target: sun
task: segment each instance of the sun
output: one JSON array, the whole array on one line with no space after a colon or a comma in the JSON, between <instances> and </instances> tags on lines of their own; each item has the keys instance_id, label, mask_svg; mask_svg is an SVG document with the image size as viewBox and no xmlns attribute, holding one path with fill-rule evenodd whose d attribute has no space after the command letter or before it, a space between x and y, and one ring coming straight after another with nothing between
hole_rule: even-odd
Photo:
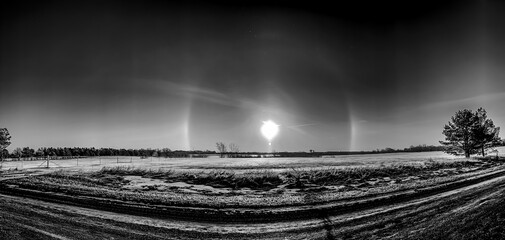
<instances>
[{"instance_id":1,"label":"sun","mask_svg":"<svg viewBox=\"0 0 505 240\"><path fill-rule=\"evenodd\" d=\"M270 120L266 121L263 121L263 124L261 128L261 132L265 138L269 141L269 145L271 145L271 142L274 137L278 134L279 130L279 125L278 125L274 122Z\"/></svg>"}]
</instances>

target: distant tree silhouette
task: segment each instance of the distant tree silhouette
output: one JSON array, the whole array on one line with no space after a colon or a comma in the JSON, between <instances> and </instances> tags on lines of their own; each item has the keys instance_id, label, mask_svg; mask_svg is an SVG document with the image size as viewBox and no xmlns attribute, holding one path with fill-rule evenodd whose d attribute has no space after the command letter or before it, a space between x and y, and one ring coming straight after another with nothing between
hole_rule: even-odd
<instances>
[{"instance_id":1,"label":"distant tree silhouette","mask_svg":"<svg viewBox=\"0 0 505 240\"><path fill-rule=\"evenodd\" d=\"M35 154L35 150L30 148L31 147L24 147L22 150L22 157L26 159L28 159L34 156Z\"/></svg>"},{"instance_id":2,"label":"distant tree silhouette","mask_svg":"<svg viewBox=\"0 0 505 240\"><path fill-rule=\"evenodd\" d=\"M6 153L8 156L8 152L6 149L11 143L10 141L11 137L7 129L8 128L0 128L0 162L4 163L3 162L4 156ZM0 167L1 169L1 164Z\"/></svg>"},{"instance_id":3,"label":"distant tree silhouette","mask_svg":"<svg viewBox=\"0 0 505 240\"><path fill-rule=\"evenodd\" d=\"M240 152L239 146L234 143L230 143L228 149L229 152L233 154L232 158L233 157L237 157L238 155L239 150Z\"/></svg>"},{"instance_id":4,"label":"distant tree silhouette","mask_svg":"<svg viewBox=\"0 0 505 240\"><path fill-rule=\"evenodd\" d=\"M494 126L493 120L487 118L487 113L483 108L479 108L475 113L470 110L466 109L458 111L444 127L443 132L445 136L445 141L441 141L439 142L447 147L446 152L456 154L462 150L466 158L469 158L471 154L474 154L481 151L482 155L485 156L485 149L499 144L500 140L498 136L499 128Z\"/></svg>"},{"instance_id":5,"label":"distant tree silhouette","mask_svg":"<svg viewBox=\"0 0 505 240\"><path fill-rule=\"evenodd\" d=\"M239 146L233 143L230 143L229 146L229 152L238 153L240 151Z\"/></svg>"},{"instance_id":6,"label":"distant tree silhouette","mask_svg":"<svg viewBox=\"0 0 505 240\"><path fill-rule=\"evenodd\" d=\"M19 161L22 155L22 149L18 147L19 148L14 149L14 151L12 153L13 156L18 158Z\"/></svg>"},{"instance_id":7,"label":"distant tree silhouette","mask_svg":"<svg viewBox=\"0 0 505 240\"><path fill-rule=\"evenodd\" d=\"M226 146L225 144L221 142L217 142L216 145L217 150L220 154L222 158L225 155L223 154L227 152Z\"/></svg>"}]
</instances>

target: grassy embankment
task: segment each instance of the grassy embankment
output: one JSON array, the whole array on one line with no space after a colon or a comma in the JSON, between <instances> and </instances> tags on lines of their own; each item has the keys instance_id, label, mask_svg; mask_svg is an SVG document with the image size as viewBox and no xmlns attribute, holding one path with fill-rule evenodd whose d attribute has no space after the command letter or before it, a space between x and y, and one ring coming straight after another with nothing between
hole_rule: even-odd
<instances>
[{"instance_id":1,"label":"grassy embankment","mask_svg":"<svg viewBox=\"0 0 505 240\"><path fill-rule=\"evenodd\" d=\"M334 168L311 170L298 170L293 168L289 170L280 173L267 170L255 171L253 170L238 174L232 171L222 170L214 170L209 172L203 171L198 172L190 171L156 170L127 167L121 167L105 168L95 173L87 176L92 178L101 179L108 179L108 176L138 176L156 179L161 179L170 182L180 181L192 184L199 184L206 185L218 188L230 188L235 189L248 188L258 190L269 190L285 183L287 188L302 188L319 186L340 185L359 183L364 183L368 180L376 180L382 178L389 178L399 180L406 177L414 177L425 179L440 175L438 170L447 170L444 175L452 175L491 166L491 163L486 163L467 161L440 163L442 162L427 161L424 165L399 165L372 167L362 167ZM61 176L62 172L58 172L51 175L55 177Z\"/></svg>"}]
</instances>

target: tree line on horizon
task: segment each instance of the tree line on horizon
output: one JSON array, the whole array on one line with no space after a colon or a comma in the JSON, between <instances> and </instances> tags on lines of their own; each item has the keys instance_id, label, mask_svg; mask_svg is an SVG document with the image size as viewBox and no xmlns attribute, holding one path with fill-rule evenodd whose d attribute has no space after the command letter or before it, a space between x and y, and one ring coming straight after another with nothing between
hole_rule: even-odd
<instances>
[{"instance_id":1,"label":"tree line on horizon","mask_svg":"<svg viewBox=\"0 0 505 240\"><path fill-rule=\"evenodd\" d=\"M168 148L156 149L128 149L81 147L41 147L36 150L29 147L15 148L10 154L5 148L3 151L3 158L8 158L21 160L49 158L53 157L64 158L93 157L104 156L122 156L145 157L163 157L167 158L177 156L179 157L191 154L220 154L231 153L231 151L227 151L223 149L216 151L207 150L203 151L198 150L192 151L176 150L172 150ZM379 153L414 152L444 151L447 147L422 144L417 146L412 146L402 149L396 149L388 148L369 151L335 151L317 152L313 151L305 152L274 152L275 157L315 157L323 155L337 155L356 154ZM233 151L233 153L252 154L257 154L260 152L245 152Z\"/></svg>"},{"instance_id":2,"label":"tree line on horizon","mask_svg":"<svg viewBox=\"0 0 505 240\"><path fill-rule=\"evenodd\" d=\"M420 152L439 151L445 151L447 147L440 145L437 146L433 145L421 144L416 146L412 145L409 147L401 149L398 149L388 148L372 150L372 152L377 153L385 153L404 152Z\"/></svg>"},{"instance_id":3,"label":"tree line on horizon","mask_svg":"<svg viewBox=\"0 0 505 240\"><path fill-rule=\"evenodd\" d=\"M50 157L48 158L55 157L69 158L86 157L111 156L123 156L146 157L171 157L174 155L189 152L179 150L173 151L169 148L155 149L127 149L105 148L83 147L41 147L36 150L29 147L15 148L10 154L5 148L2 154L4 158L6 157L14 159L36 159ZM203 153L203 151L191 151L191 153Z\"/></svg>"}]
</instances>

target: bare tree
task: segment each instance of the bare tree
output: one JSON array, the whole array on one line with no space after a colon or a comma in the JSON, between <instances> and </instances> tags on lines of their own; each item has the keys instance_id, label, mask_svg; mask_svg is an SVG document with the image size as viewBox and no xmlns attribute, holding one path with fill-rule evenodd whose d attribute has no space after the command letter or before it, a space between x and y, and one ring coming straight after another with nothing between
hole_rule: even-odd
<instances>
[{"instance_id":1,"label":"bare tree","mask_svg":"<svg viewBox=\"0 0 505 240\"><path fill-rule=\"evenodd\" d=\"M227 151L226 146L225 144L221 142L217 142L216 145L216 147L218 151L221 155L222 158Z\"/></svg>"},{"instance_id":2,"label":"bare tree","mask_svg":"<svg viewBox=\"0 0 505 240\"><path fill-rule=\"evenodd\" d=\"M233 155L233 157L236 157L237 153L240 151L239 146L233 143L230 143L229 146L229 153L230 151Z\"/></svg>"},{"instance_id":3,"label":"bare tree","mask_svg":"<svg viewBox=\"0 0 505 240\"><path fill-rule=\"evenodd\" d=\"M240 151L239 146L233 143L230 143L229 146L229 148L228 148L230 152L237 153Z\"/></svg>"}]
</instances>

